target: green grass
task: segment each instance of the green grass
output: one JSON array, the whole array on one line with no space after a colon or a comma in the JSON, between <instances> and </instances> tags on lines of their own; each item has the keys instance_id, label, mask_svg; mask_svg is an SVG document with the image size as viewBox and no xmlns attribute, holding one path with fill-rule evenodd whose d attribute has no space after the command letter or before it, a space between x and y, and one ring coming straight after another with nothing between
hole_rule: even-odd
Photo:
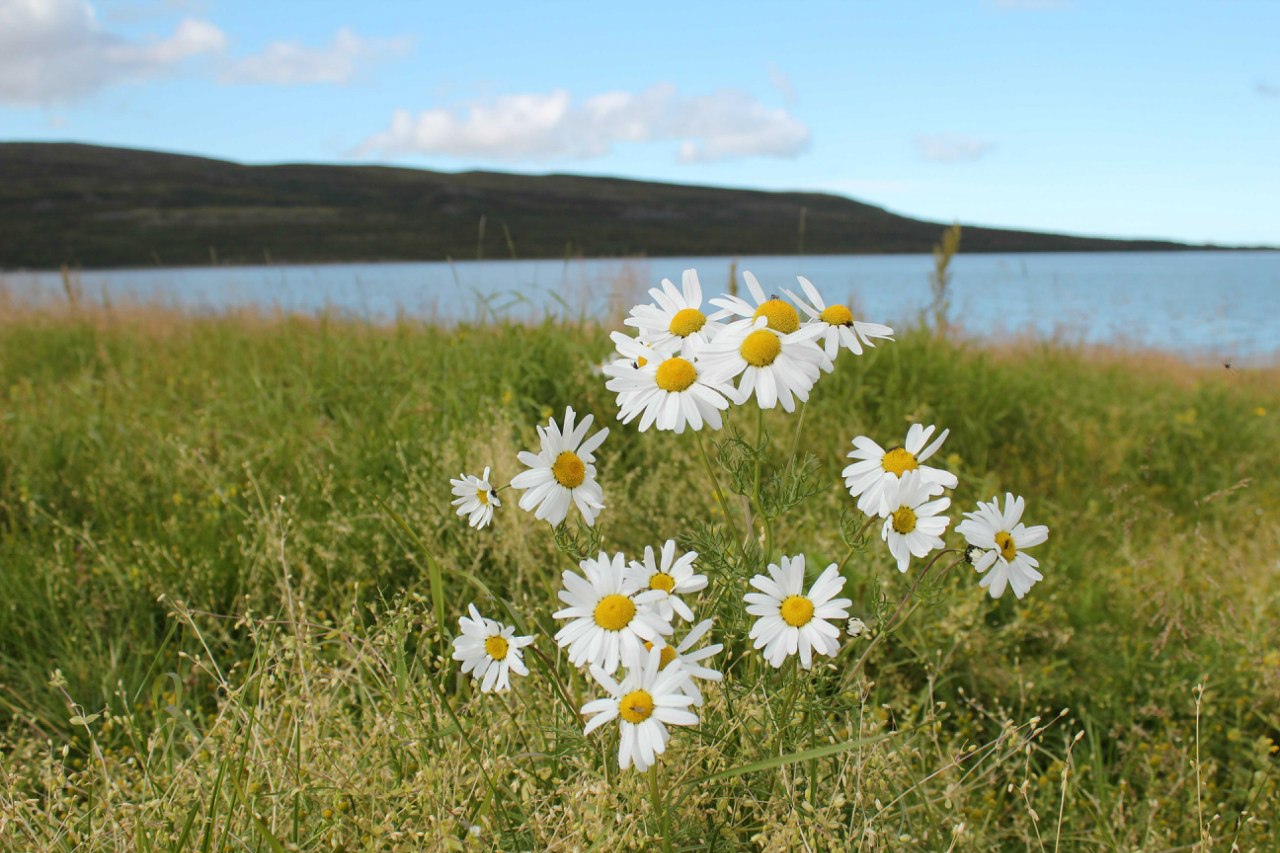
<instances>
[{"instance_id":1,"label":"green grass","mask_svg":"<svg viewBox=\"0 0 1280 853\"><path fill-rule=\"evenodd\" d=\"M633 554L668 537L703 542L722 521L690 437L638 433L613 421L613 399L589 367L607 352L607 329L563 324L450 328L238 317L186 319L140 310L125 314L29 315L0 327L0 849L227 850L654 849L661 828L643 776L619 773L607 729L589 736L538 667L505 698L480 697L447 659L433 612L428 555L439 562L450 636L478 581L514 608L554 662L554 593L570 560L557 550L549 529L506 501L493 528L476 534L450 513L448 478L492 464L501 484L517 473L516 451L533 445L535 424L571 405L613 426L598 463L608 506L598 525L606 546ZM873 648L864 671L850 672L865 637L799 683L759 667L739 618L717 624L731 678L710 693L697 730L677 732L662 765L669 837L676 849L1230 849L1275 850L1280 691L1280 488L1280 377L1275 370L1203 370L1152 354L1087 352L1045 343L991 350L915 332L858 359L846 356L814 391L802 435L826 488L773 531L786 553L808 553L811 567L842 558L842 515L854 507L838 481L850 438L862 432L892 443L912 420L950 426L947 464L960 475L957 509L1008 490L1028 497L1028 520L1053 529L1038 553L1046 578L1023 601L986 599L972 571L958 568L926 588L908 622ZM875 628L910 585L875 541L848 564L854 611ZM593 697L585 680L557 661L570 705ZM789 449L796 418L767 419L777 456ZM779 726L790 684L802 684L788 724ZM741 594L742 578L716 577L712 589Z\"/></svg>"}]
</instances>

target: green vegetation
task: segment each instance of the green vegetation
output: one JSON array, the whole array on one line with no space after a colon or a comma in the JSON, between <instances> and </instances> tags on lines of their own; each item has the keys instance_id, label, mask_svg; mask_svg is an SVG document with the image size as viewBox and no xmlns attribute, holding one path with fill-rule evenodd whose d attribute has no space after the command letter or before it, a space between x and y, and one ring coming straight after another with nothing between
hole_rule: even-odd
<instances>
[{"instance_id":1,"label":"green vegetation","mask_svg":"<svg viewBox=\"0 0 1280 853\"><path fill-rule=\"evenodd\" d=\"M452 174L401 168L308 165L248 166L196 157L70 144L8 143L0 148L0 269L259 263L493 258L646 255L655 256L809 254L928 252L940 227L838 196L810 193L775 193L560 175L532 176L479 172ZM1163 250L1191 247L1167 242L1106 240L966 226L965 248L967 252Z\"/></svg>"},{"instance_id":2,"label":"green vegetation","mask_svg":"<svg viewBox=\"0 0 1280 853\"><path fill-rule=\"evenodd\" d=\"M605 538L630 554L720 519L691 436L640 434L613 421L613 399L589 368L609 351L604 328L566 324L441 327L235 316L192 319L139 309L127 313L12 314L0 335L0 850L194 850L655 849L658 826L644 776L617 772L614 744L603 730L589 737L539 668L504 697L480 696L446 657L430 594L428 552L442 569L449 634L476 592L469 575L514 605L552 659L554 593L569 562L509 494L493 528L476 533L451 513L448 478L492 464L502 484L518 471L514 452L532 445L535 424L570 404L614 428L598 455L607 506L598 523ZM1280 488L1280 372L1194 368L1156 354L1089 352L1043 343L986 348L914 330L860 358L845 356L813 392L803 435L830 487L807 505L808 515L775 531L821 566L842 556L841 515L853 505L837 480L852 435L895 439L911 420L950 426L947 466L959 474L958 509L1008 489L1028 496L1028 521L1050 525L1050 541L1036 550L1046 577L1024 600L985 598L972 571L957 569L930 586L907 623L878 644L856 679L843 676L909 585L874 540L847 568L854 608L871 630L808 680L775 744L783 702L774 673L710 688L702 728L675 737L662 765L670 832L676 849L1081 850L1276 850L1280 724ZM721 665L745 668L745 632L726 625ZM789 447L795 419L768 418L777 449ZM572 703L590 695L578 675L565 685ZM416 534L406 536L381 501Z\"/></svg>"}]
</instances>

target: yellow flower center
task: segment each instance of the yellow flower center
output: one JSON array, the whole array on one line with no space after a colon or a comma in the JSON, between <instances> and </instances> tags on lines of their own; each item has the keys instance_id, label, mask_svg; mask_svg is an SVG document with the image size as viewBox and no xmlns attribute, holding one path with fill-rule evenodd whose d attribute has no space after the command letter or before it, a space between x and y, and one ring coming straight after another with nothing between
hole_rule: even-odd
<instances>
[{"instance_id":1,"label":"yellow flower center","mask_svg":"<svg viewBox=\"0 0 1280 853\"><path fill-rule=\"evenodd\" d=\"M1006 562L1012 562L1015 558L1017 554L1017 549L1013 539L1009 532L1001 531L996 534L994 538L996 544L1000 549L1001 555Z\"/></svg>"},{"instance_id":2,"label":"yellow flower center","mask_svg":"<svg viewBox=\"0 0 1280 853\"><path fill-rule=\"evenodd\" d=\"M916 528L917 520L917 516L912 508L906 506L902 506L892 514L892 526L894 530L900 534L907 534L911 532Z\"/></svg>"},{"instance_id":3,"label":"yellow flower center","mask_svg":"<svg viewBox=\"0 0 1280 853\"><path fill-rule=\"evenodd\" d=\"M751 366L762 367L772 364L779 354L781 349L780 340L777 335L766 329L759 329L749 334L740 346L740 354Z\"/></svg>"},{"instance_id":4,"label":"yellow flower center","mask_svg":"<svg viewBox=\"0 0 1280 853\"><path fill-rule=\"evenodd\" d=\"M509 647L508 641L504 638L497 635L487 637L484 644L485 653L491 658L496 661L501 661L505 659L508 653Z\"/></svg>"},{"instance_id":5,"label":"yellow flower center","mask_svg":"<svg viewBox=\"0 0 1280 853\"><path fill-rule=\"evenodd\" d=\"M676 652L673 646L667 645L660 649L660 670L663 669L676 658ZM644 645L647 651L652 650L653 646L652 642L646 641Z\"/></svg>"},{"instance_id":6,"label":"yellow flower center","mask_svg":"<svg viewBox=\"0 0 1280 853\"><path fill-rule=\"evenodd\" d=\"M622 719L629 723L638 724L643 722L651 716L654 710L654 702L652 696L645 690L636 690L623 697L619 704L619 711Z\"/></svg>"},{"instance_id":7,"label":"yellow flower center","mask_svg":"<svg viewBox=\"0 0 1280 853\"><path fill-rule=\"evenodd\" d=\"M489 501L489 497L487 491L483 489L476 489L476 496L479 502L483 505L488 505Z\"/></svg>"},{"instance_id":8,"label":"yellow flower center","mask_svg":"<svg viewBox=\"0 0 1280 853\"><path fill-rule=\"evenodd\" d=\"M752 318L767 317L768 327L783 334L789 334L798 330L800 325L798 313L792 306L778 299L770 299L759 305Z\"/></svg>"},{"instance_id":9,"label":"yellow flower center","mask_svg":"<svg viewBox=\"0 0 1280 853\"><path fill-rule=\"evenodd\" d=\"M663 590L669 592L675 587L676 581L672 575L662 572L657 572L651 576L649 583L650 590Z\"/></svg>"},{"instance_id":10,"label":"yellow flower center","mask_svg":"<svg viewBox=\"0 0 1280 853\"><path fill-rule=\"evenodd\" d=\"M900 446L887 451L882 460L882 466L885 471L892 473L899 477L906 471L915 470L919 467L915 456Z\"/></svg>"},{"instance_id":11,"label":"yellow flower center","mask_svg":"<svg viewBox=\"0 0 1280 853\"><path fill-rule=\"evenodd\" d=\"M620 631L628 625L636 614L636 607L634 603L629 597L619 594L611 594L606 596L596 605L593 615L597 625L609 631Z\"/></svg>"},{"instance_id":12,"label":"yellow flower center","mask_svg":"<svg viewBox=\"0 0 1280 853\"><path fill-rule=\"evenodd\" d=\"M656 383L660 389L670 392L680 392L689 388L695 381L697 377L697 370L690 361L680 357L675 357L664 360L656 370Z\"/></svg>"},{"instance_id":13,"label":"yellow flower center","mask_svg":"<svg viewBox=\"0 0 1280 853\"><path fill-rule=\"evenodd\" d=\"M706 317L701 311L691 308L685 308L676 312L671 321L669 328L670 333L682 338L701 330L707 321Z\"/></svg>"},{"instance_id":14,"label":"yellow flower center","mask_svg":"<svg viewBox=\"0 0 1280 853\"><path fill-rule=\"evenodd\" d=\"M833 305L821 311L820 319L827 324L837 326L851 326L853 323L853 316L850 310L844 305Z\"/></svg>"},{"instance_id":15,"label":"yellow flower center","mask_svg":"<svg viewBox=\"0 0 1280 853\"><path fill-rule=\"evenodd\" d=\"M638 368L644 367L648 363L648 359L642 356L638 356L635 362L635 366Z\"/></svg>"},{"instance_id":16,"label":"yellow flower center","mask_svg":"<svg viewBox=\"0 0 1280 853\"><path fill-rule=\"evenodd\" d=\"M807 624L812 620L814 612L814 606L806 597L798 595L792 595L783 600L780 606L780 616L790 626L799 628Z\"/></svg>"},{"instance_id":17,"label":"yellow flower center","mask_svg":"<svg viewBox=\"0 0 1280 853\"><path fill-rule=\"evenodd\" d=\"M561 485L570 489L580 486L585 481L585 465L579 456L571 451L564 451L558 456L551 469L555 480Z\"/></svg>"}]
</instances>

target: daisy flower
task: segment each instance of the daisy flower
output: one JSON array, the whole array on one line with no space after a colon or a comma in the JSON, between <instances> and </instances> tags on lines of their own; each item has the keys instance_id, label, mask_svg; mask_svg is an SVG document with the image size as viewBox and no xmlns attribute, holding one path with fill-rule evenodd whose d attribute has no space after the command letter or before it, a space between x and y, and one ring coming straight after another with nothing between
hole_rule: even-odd
<instances>
[{"instance_id":1,"label":"daisy flower","mask_svg":"<svg viewBox=\"0 0 1280 853\"><path fill-rule=\"evenodd\" d=\"M459 617L459 625L462 633L453 640L454 650L452 659L462 662L462 673L471 673L474 680L480 682L481 692L500 692L508 689L511 671L524 677L529 671L523 663L521 650L533 642L534 636L514 636L515 628L481 616L473 603L469 607L470 618Z\"/></svg>"},{"instance_id":2,"label":"daisy flower","mask_svg":"<svg viewBox=\"0 0 1280 853\"><path fill-rule=\"evenodd\" d=\"M845 468L842 473L851 496L858 498L858 509L868 515L885 515L891 511L886 491L888 484L895 481L909 471L918 471L921 481L927 484L930 495L939 495L946 488L955 488L958 482L956 476L948 471L920 464L937 452L949 434L946 428L927 448L926 443L937 427L933 425L924 428L919 424L912 424L908 431L904 445L886 450L867 436L859 436L853 439L854 450L846 455L856 461Z\"/></svg>"},{"instance_id":3,"label":"daisy flower","mask_svg":"<svg viewBox=\"0 0 1280 853\"><path fill-rule=\"evenodd\" d=\"M679 596L705 589L708 583L707 576L694 573L693 565L698 555L694 552L686 552L677 560L675 556L676 544L674 540L668 540L661 548L660 561L655 559L653 546L646 546L643 562L633 560L624 574L624 584L629 588L637 590L647 589L654 592L653 605L664 620L671 621L674 614L678 614L686 621L692 621L695 615Z\"/></svg>"},{"instance_id":4,"label":"daisy flower","mask_svg":"<svg viewBox=\"0 0 1280 853\"><path fill-rule=\"evenodd\" d=\"M801 326L799 314L793 306L775 296L766 297L763 289L754 275L749 271L743 271L743 277L753 301L750 302L736 295L726 294L709 302L722 309L721 314L725 316L735 316L752 319L765 318L769 328L783 335L791 334L800 330Z\"/></svg>"},{"instance_id":5,"label":"daisy flower","mask_svg":"<svg viewBox=\"0 0 1280 853\"><path fill-rule=\"evenodd\" d=\"M662 667L660 649L652 649L636 666L630 667L621 682L615 680L610 673L598 667L591 667L592 674L608 696L585 703L580 713L591 717L584 728L584 734L589 734L606 723L620 718L619 766L624 770L632 766L642 773L655 763L657 756L665 751L669 738L668 725L696 725L699 718L688 708L694 701L686 692L687 676L681 664L674 662Z\"/></svg>"},{"instance_id":6,"label":"daisy flower","mask_svg":"<svg viewBox=\"0 0 1280 853\"><path fill-rule=\"evenodd\" d=\"M932 550L944 548L941 536L950 522L948 517L937 515L950 506L950 498L945 497L930 501L931 487L918 471L908 471L899 478L888 479L884 488L884 498L889 510L882 529L882 537L887 543L890 551L897 561L899 572L906 572L912 555L922 558Z\"/></svg>"},{"instance_id":7,"label":"daisy flower","mask_svg":"<svg viewBox=\"0 0 1280 853\"><path fill-rule=\"evenodd\" d=\"M687 676L685 691L693 698L695 706L700 706L703 701L702 695L694 680L720 681L724 678L722 673L701 664L701 661L719 654L723 649L723 644L717 643L692 651L692 646L702 639L712 626L712 620L708 619L695 625L678 645L667 645L659 648L661 665L665 669L672 661L679 662ZM646 642L646 650L651 650L653 645Z\"/></svg>"},{"instance_id":8,"label":"daisy flower","mask_svg":"<svg viewBox=\"0 0 1280 853\"><path fill-rule=\"evenodd\" d=\"M729 380L740 377L733 402L743 404L754 394L761 409L773 409L779 402L787 413L795 411L795 399L806 401L810 390L818 379L825 356L820 348L801 332L781 334L769 327L767 317L739 321L726 326L712 342L703 348L699 363L709 372Z\"/></svg>"},{"instance_id":9,"label":"daisy flower","mask_svg":"<svg viewBox=\"0 0 1280 853\"><path fill-rule=\"evenodd\" d=\"M720 411L729 408L727 396L733 393L727 378L706 368L699 359L690 360L682 355L664 355L632 338L615 331L612 336L622 357L604 370L610 378L606 384L607 389L617 392L618 418L625 424L640 416L639 430L643 432L650 426L682 434L686 426L699 431L705 423L715 430L722 426Z\"/></svg>"},{"instance_id":10,"label":"daisy flower","mask_svg":"<svg viewBox=\"0 0 1280 853\"><path fill-rule=\"evenodd\" d=\"M717 321L722 314L718 313L709 317L702 309L702 293L696 270L688 269L682 273L682 289L677 289L669 279L662 279L662 289L650 288L649 293L656 304L639 305L632 308L624 324L637 328L642 336L646 337L655 350L677 353L687 359L693 358L701 347L717 333L722 325Z\"/></svg>"},{"instance_id":11,"label":"daisy flower","mask_svg":"<svg viewBox=\"0 0 1280 853\"><path fill-rule=\"evenodd\" d=\"M874 347L873 338L893 340L894 329L881 324L856 321L849 308L840 304L828 306L810 280L802 276L796 276L809 301L805 301L789 290L783 290L811 319L803 327L805 333L822 342L827 360L823 366L829 373L833 368L833 363L842 345L857 356L862 354L864 345Z\"/></svg>"},{"instance_id":12,"label":"daisy flower","mask_svg":"<svg viewBox=\"0 0 1280 853\"><path fill-rule=\"evenodd\" d=\"M480 529L491 523L495 507L501 507L501 502L489 481L491 467L486 467L481 477L477 477L463 473L459 475L461 479L451 479L452 491L457 498L451 504L457 508L456 514L460 516L469 516L468 521L470 527Z\"/></svg>"},{"instance_id":13,"label":"daisy flower","mask_svg":"<svg viewBox=\"0 0 1280 853\"><path fill-rule=\"evenodd\" d=\"M542 450L537 454L522 450L518 455L519 461L529 469L518 474L510 483L512 488L523 491L519 504L521 509L534 512L536 518L558 525L565 520L571 504L576 504L587 524L591 527L598 512L604 508L602 491L596 480L594 452L608 435L608 427L583 440L594 419L590 413L575 426L575 412L567 407L562 431L552 417L546 427L537 426Z\"/></svg>"},{"instance_id":14,"label":"daisy flower","mask_svg":"<svg viewBox=\"0 0 1280 853\"><path fill-rule=\"evenodd\" d=\"M1006 493L1003 511L996 496L990 503L979 501L977 511L965 513L965 519L956 528L971 546L979 550L971 559L972 564L979 573L990 571L980 582L980 586L987 588L992 598L1000 598L1007 586L1011 587L1016 597L1021 599L1031 587L1043 577L1037 569L1039 562L1022 550L1046 542L1049 530L1045 525L1027 526L1020 522L1025 506L1023 498Z\"/></svg>"},{"instance_id":15,"label":"daisy flower","mask_svg":"<svg viewBox=\"0 0 1280 853\"><path fill-rule=\"evenodd\" d=\"M660 646L666 643L661 638L672 633L671 625L651 606L655 593L634 594L624 583L624 556L619 553L610 558L602 552L597 558L583 560L580 564L584 576L566 570L562 576L564 587L557 595L568 606L554 613L553 618L571 620L554 635L558 646L567 649L570 662L577 666L590 665L599 667L609 674L615 672L622 661L634 661L642 655L645 640Z\"/></svg>"},{"instance_id":16,"label":"daisy flower","mask_svg":"<svg viewBox=\"0 0 1280 853\"><path fill-rule=\"evenodd\" d=\"M807 595L803 591L806 557L800 555L790 558L782 556L780 565L768 565L769 576L757 575L749 582L758 592L746 593L747 613L758 617L748 634L756 649L763 649L765 660L778 669L788 656L799 653L800 665L806 670L811 668L814 651L831 657L838 650L840 631L831 621L848 619L849 599L833 597L844 587L844 578L840 575L836 564L832 563L812 585Z\"/></svg>"}]
</instances>

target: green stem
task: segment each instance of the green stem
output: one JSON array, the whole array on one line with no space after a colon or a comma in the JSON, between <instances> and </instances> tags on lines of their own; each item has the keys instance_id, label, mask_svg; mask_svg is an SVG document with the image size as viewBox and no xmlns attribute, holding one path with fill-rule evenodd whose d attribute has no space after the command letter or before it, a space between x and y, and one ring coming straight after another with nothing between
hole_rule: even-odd
<instances>
[{"instance_id":1,"label":"green stem","mask_svg":"<svg viewBox=\"0 0 1280 853\"><path fill-rule=\"evenodd\" d=\"M803 427L807 410L807 401L804 401L801 407L796 429L794 434L790 456L790 462L787 470L788 478L795 469L796 458L798 454L798 448L800 437Z\"/></svg>"},{"instance_id":2,"label":"green stem","mask_svg":"<svg viewBox=\"0 0 1280 853\"><path fill-rule=\"evenodd\" d=\"M798 663L795 662L795 658L790 658L791 664L790 668L791 680L784 706L784 710L778 721L776 739L776 751L781 755L783 750L783 733L788 725L794 709L794 704L798 694L798 690L801 679Z\"/></svg>"},{"instance_id":3,"label":"green stem","mask_svg":"<svg viewBox=\"0 0 1280 853\"><path fill-rule=\"evenodd\" d=\"M768 565L772 556L772 524L762 505L761 494L762 462L765 446L764 410L758 407L757 432L756 436L757 442L755 464L754 491L754 504L756 512L763 521L765 537L764 550L764 562Z\"/></svg>"},{"instance_id":4,"label":"green stem","mask_svg":"<svg viewBox=\"0 0 1280 853\"><path fill-rule=\"evenodd\" d=\"M921 572L917 576L908 591L900 601L897 607L885 624L884 628L878 631L856 662L845 674L845 683L863 667L875 647L889 634L901 626L897 619L929 571L943 554L956 553L955 549L944 549L934 556ZM964 560L963 551L961 556L942 570L943 575Z\"/></svg>"},{"instance_id":5,"label":"green stem","mask_svg":"<svg viewBox=\"0 0 1280 853\"><path fill-rule=\"evenodd\" d=\"M707 473L713 487L714 494L724 516L726 526L730 524L730 513L726 497L720 484L705 447L705 444L700 431L694 431L696 442ZM738 543L740 552L745 560L745 547L740 537Z\"/></svg>"},{"instance_id":6,"label":"green stem","mask_svg":"<svg viewBox=\"0 0 1280 853\"><path fill-rule=\"evenodd\" d=\"M669 834L667 815L662 802L658 763L656 762L650 766L648 773L650 785L650 794L653 811L658 818L663 852L668 853L672 850Z\"/></svg>"},{"instance_id":7,"label":"green stem","mask_svg":"<svg viewBox=\"0 0 1280 853\"><path fill-rule=\"evenodd\" d=\"M857 542L872 523L878 519L873 515L869 515L867 519L854 535L844 556L839 563L838 570L842 575L845 566L855 552Z\"/></svg>"}]
</instances>

